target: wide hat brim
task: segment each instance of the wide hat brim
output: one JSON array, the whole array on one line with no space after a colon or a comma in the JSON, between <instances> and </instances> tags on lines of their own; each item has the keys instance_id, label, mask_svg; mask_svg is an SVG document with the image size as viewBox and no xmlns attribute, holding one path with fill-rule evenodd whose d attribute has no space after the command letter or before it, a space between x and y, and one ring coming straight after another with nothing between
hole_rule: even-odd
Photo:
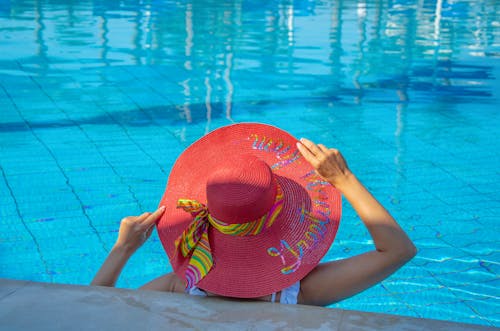
<instances>
[{"instance_id":1,"label":"wide hat brim","mask_svg":"<svg viewBox=\"0 0 500 331\"><path fill-rule=\"evenodd\" d=\"M236 236L221 233L212 227L209 228L209 240L214 262L212 269L208 273L196 286L204 290L223 296L243 298L253 298L268 295L290 286L303 278L316 266L329 249L338 229L341 213L341 194L332 186L319 177L308 162L301 156L296 147L297 140L285 131L269 125L253 123L241 123L220 128L199 139L185 150L176 161L169 177L166 189L160 204L166 207L165 212L157 224L158 234L175 273L183 280L190 259L182 256L175 246L174 242L194 219L191 214L177 208L177 199L193 199L206 204L206 182L210 175L221 166L228 155L241 154L249 154L258 157L270 166L284 194L283 209L271 227L256 235Z\"/></svg>"}]
</instances>

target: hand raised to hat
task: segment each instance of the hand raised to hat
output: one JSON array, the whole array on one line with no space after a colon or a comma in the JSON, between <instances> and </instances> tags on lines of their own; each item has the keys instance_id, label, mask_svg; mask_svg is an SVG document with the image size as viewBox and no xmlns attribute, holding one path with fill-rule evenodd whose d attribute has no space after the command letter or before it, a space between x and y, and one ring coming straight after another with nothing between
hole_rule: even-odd
<instances>
[{"instance_id":1,"label":"hand raised to hat","mask_svg":"<svg viewBox=\"0 0 500 331\"><path fill-rule=\"evenodd\" d=\"M115 244L115 247L121 247L132 253L136 251L151 235L155 223L164 212L164 207L161 207L152 213L144 213L139 216L130 216L123 218L120 225L118 238Z\"/></svg>"},{"instance_id":2,"label":"hand raised to hat","mask_svg":"<svg viewBox=\"0 0 500 331\"><path fill-rule=\"evenodd\" d=\"M137 249L148 239L152 232L155 223L163 213L165 208L161 207L152 213L144 213L139 216L129 216L122 219L119 230L118 238L108 256L90 284L92 285L107 286L114 286L123 268L128 260Z\"/></svg>"},{"instance_id":3,"label":"hand raised to hat","mask_svg":"<svg viewBox=\"0 0 500 331\"><path fill-rule=\"evenodd\" d=\"M416 255L416 249L411 240L390 214L363 185L349 169L344 158L337 149L327 149L324 145L314 143L306 139L302 139L297 144L297 148L306 160L310 163L317 173L341 191L343 195L351 205L361 219L373 239L375 249L366 253L342 259L320 264L301 280L301 290L302 296L300 302L304 304L327 305L342 300L362 291L379 282L390 275Z\"/></svg>"},{"instance_id":4,"label":"hand raised to hat","mask_svg":"<svg viewBox=\"0 0 500 331\"><path fill-rule=\"evenodd\" d=\"M342 189L342 185L351 174L351 173L344 158L337 149L329 148L321 144L316 144L309 140L304 138L301 138L299 143L297 143L297 147L301 154L313 167L320 176L339 189Z\"/></svg>"}]
</instances>

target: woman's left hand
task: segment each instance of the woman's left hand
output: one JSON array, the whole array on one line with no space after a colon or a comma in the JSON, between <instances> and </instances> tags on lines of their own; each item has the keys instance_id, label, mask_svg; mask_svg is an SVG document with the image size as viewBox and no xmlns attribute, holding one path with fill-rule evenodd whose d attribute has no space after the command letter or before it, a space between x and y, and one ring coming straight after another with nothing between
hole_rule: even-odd
<instances>
[{"instance_id":1,"label":"woman's left hand","mask_svg":"<svg viewBox=\"0 0 500 331\"><path fill-rule=\"evenodd\" d=\"M118 238L115 244L115 248L123 248L130 254L134 253L150 236L153 230L154 225L164 212L165 208L162 206L152 213L144 213L139 216L130 216L123 218L120 225Z\"/></svg>"}]
</instances>

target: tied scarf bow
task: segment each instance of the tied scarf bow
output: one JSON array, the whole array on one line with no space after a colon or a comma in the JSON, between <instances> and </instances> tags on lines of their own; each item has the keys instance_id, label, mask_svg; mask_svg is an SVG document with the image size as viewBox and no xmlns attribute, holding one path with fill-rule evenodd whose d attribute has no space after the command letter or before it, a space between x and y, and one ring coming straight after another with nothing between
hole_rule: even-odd
<instances>
[{"instance_id":1,"label":"tied scarf bow","mask_svg":"<svg viewBox=\"0 0 500 331\"><path fill-rule=\"evenodd\" d=\"M187 283L186 288L188 290L192 288L202 279L206 276L213 266L214 263L208 236L208 230L211 225L220 232L229 235L237 236L256 235L262 232L262 230L271 226L280 212L283 206L283 192L278 184L275 201L269 212L257 220L239 224L229 224L218 220L211 216L207 207L203 204L195 200L185 199L178 199L177 208L181 208L185 211L193 214L194 219L178 238L176 239L175 244L176 250L180 250L182 256L186 258L191 254L188 266L185 273Z\"/></svg>"}]
</instances>

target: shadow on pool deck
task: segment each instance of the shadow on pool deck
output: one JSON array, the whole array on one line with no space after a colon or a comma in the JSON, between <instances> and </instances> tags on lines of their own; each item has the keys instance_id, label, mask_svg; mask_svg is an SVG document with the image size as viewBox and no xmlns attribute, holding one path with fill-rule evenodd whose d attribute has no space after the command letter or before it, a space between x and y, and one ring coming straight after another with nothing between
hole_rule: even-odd
<instances>
[{"instance_id":1,"label":"shadow on pool deck","mask_svg":"<svg viewBox=\"0 0 500 331\"><path fill-rule=\"evenodd\" d=\"M343 331L352 330L438 330L442 331L481 330L492 330L493 328L476 325L381 314L297 305L287 305L259 302L245 302L216 298L204 298L168 293L85 286L64 285L0 279L0 329L5 330L176 330L186 329L217 330L335 330Z\"/></svg>"}]
</instances>

